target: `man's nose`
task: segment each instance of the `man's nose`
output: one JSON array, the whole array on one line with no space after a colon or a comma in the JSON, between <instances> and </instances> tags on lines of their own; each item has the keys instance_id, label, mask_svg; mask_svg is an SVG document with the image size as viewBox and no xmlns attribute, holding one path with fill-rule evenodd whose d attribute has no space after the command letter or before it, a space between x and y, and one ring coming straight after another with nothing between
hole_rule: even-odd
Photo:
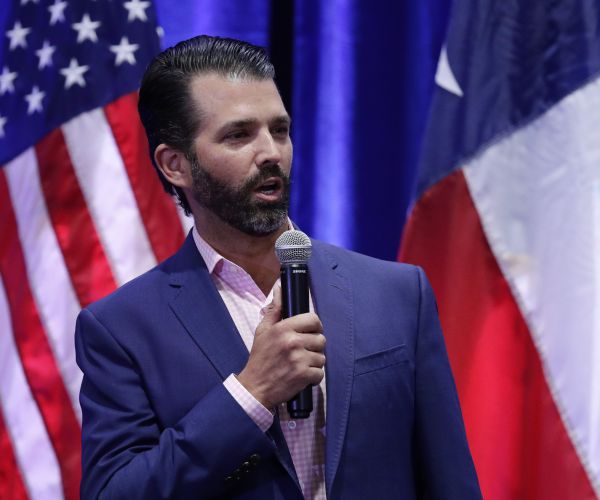
<instances>
[{"instance_id":1,"label":"man's nose","mask_svg":"<svg viewBox=\"0 0 600 500\"><path fill-rule=\"evenodd\" d=\"M261 134L260 134L257 140L256 164L259 166L265 164L279 164L282 159L282 147L268 130Z\"/></svg>"}]
</instances>

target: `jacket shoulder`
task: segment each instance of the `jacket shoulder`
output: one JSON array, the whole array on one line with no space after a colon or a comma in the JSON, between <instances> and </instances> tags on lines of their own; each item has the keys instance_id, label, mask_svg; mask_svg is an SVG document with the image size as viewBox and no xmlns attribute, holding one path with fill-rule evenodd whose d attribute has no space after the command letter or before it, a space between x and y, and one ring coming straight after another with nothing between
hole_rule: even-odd
<instances>
[{"instance_id":1,"label":"jacket shoulder","mask_svg":"<svg viewBox=\"0 0 600 500\"><path fill-rule=\"evenodd\" d=\"M165 294L171 297L172 289L176 289L186 275L186 270L203 265L203 261L194 246L190 246L190 236L179 250L179 251L161 263L137 277L119 287L113 292L85 308L96 316L100 316L107 312L113 313L118 310L130 310L146 306L166 298ZM195 245L192 239L191 244Z\"/></svg>"}]
</instances>

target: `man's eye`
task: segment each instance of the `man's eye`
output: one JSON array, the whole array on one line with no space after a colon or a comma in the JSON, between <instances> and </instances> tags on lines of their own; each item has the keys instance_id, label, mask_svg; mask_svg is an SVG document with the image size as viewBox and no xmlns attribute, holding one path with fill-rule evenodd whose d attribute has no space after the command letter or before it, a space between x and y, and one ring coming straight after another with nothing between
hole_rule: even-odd
<instances>
[{"instance_id":1,"label":"man's eye","mask_svg":"<svg viewBox=\"0 0 600 500\"><path fill-rule=\"evenodd\" d=\"M285 126L281 126L283 127L278 127L273 130L273 134L279 136L285 136L289 135L289 127Z\"/></svg>"},{"instance_id":2,"label":"man's eye","mask_svg":"<svg viewBox=\"0 0 600 500\"><path fill-rule=\"evenodd\" d=\"M225 137L226 140L237 140L242 139L248 136L248 133L245 131L235 131L227 134Z\"/></svg>"}]
</instances>

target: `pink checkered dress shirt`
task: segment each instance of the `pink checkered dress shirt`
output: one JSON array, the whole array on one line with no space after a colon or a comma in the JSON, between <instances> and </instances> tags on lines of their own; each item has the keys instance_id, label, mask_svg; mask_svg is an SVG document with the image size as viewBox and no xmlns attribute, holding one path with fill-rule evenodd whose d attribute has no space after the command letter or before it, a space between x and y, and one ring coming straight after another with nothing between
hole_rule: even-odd
<instances>
[{"instance_id":1,"label":"pink checkered dress shirt","mask_svg":"<svg viewBox=\"0 0 600 500\"><path fill-rule=\"evenodd\" d=\"M308 419L291 420L284 403L277 408L281 427L286 440L305 499L326 499L324 471L325 427L325 380L318 386L313 387L313 398L314 410ZM197 247L206 264L212 279L232 318L247 348L251 350L256 328L264 316L264 308L272 301L273 289L267 297L244 270L215 251L199 234L194 227L193 237ZM226 388L264 433L273 423L274 415L251 395L232 373L224 382ZM312 298L310 302L312 312Z\"/></svg>"}]
</instances>

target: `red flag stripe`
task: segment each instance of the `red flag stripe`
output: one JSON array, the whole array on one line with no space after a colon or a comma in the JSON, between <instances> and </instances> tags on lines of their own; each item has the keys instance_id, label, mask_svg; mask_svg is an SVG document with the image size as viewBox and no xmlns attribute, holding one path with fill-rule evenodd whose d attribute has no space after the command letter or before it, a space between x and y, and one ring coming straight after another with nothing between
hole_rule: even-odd
<instances>
[{"instance_id":1,"label":"red flag stripe","mask_svg":"<svg viewBox=\"0 0 600 500\"><path fill-rule=\"evenodd\" d=\"M62 133L59 129L55 129L36 145L36 153L38 160L40 179L49 215L78 299L83 307L113 291L116 287L110 266L78 183Z\"/></svg>"},{"instance_id":2,"label":"red flag stripe","mask_svg":"<svg viewBox=\"0 0 600 500\"><path fill-rule=\"evenodd\" d=\"M28 282L25 261L19 239L16 220L10 201L10 195L4 171L0 171L0 218L3 222L0 226L0 273L5 286L10 313L13 320L14 337L28 383L41 413L60 466L64 495L68 500L78 498L81 473L80 466L80 427L43 329Z\"/></svg>"},{"instance_id":3,"label":"red flag stripe","mask_svg":"<svg viewBox=\"0 0 600 500\"><path fill-rule=\"evenodd\" d=\"M26 500L28 497L13 451L11 441L9 437L2 413L0 407L0 498L7 500Z\"/></svg>"},{"instance_id":4,"label":"red flag stripe","mask_svg":"<svg viewBox=\"0 0 600 500\"><path fill-rule=\"evenodd\" d=\"M469 440L484 497L491 499L524 498L529 500L596 499L594 491L560 416L544 375L541 360L532 340L529 330L489 247L477 213L469 194L462 171L458 171L435 185L424 194L413 210L405 231L400 259L423 266L436 293L449 354L457 384Z\"/></svg>"},{"instance_id":5,"label":"red flag stripe","mask_svg":"<svg viewBox=\"0 0 600 500\"><path fill-rule=\"evenodd\" d=\"M148 154L148 143L141 123L137 114L137 106L138 94L134 92L124 96L109 104L105 108L105 114L112 130L125 165L132 189L154 253L157 261L161 261L173 254L183 242L184 236L175 205L170 196L165 193L155 173Z\"/></svg>"}]
</instances>

